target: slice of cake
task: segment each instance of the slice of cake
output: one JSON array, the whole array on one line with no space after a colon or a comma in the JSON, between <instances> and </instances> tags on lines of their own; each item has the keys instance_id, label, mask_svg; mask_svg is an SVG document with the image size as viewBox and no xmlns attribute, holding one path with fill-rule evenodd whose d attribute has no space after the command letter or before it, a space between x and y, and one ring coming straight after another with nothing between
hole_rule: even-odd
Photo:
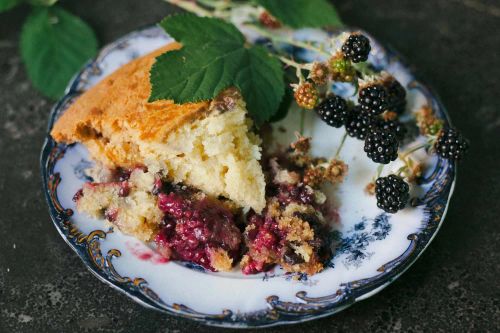
<instances>
[{"instance_id":1,"label":"slice of cake","mask_svg":"<svg viewBox=\"0 0 500 333\"><path fill-rule=\"evenodd\" d=\"M157 55L176 48L180 45L173 43L125 65L80 96L55 124L51 134L56 141L68 143L81 142L88 148L93 159L105 167L113 169L119 167L128 169L144 165L151 173L161 173L169 177L175 182L181 182L199 189L212 196L224 196L242 207L260 212L265 206L265 183L259 160L261 156L259 138L251 132L252 122L247 116L245 105L236 89L229 89L212 101L179 105L169 101L147 102L150 93L149 70Z\"/></svg>"}]
</instances>

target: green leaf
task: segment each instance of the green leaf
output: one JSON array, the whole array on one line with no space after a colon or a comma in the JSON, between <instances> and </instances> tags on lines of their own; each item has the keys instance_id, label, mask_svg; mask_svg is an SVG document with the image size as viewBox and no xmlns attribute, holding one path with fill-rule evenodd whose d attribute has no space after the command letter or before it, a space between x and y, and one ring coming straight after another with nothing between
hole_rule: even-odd
<instances>
[{"instance_id":1,"label":"green leaf","mask_svg":"<svg viewBox=\"0 0 500 333\"><path fill-rule=\"evenodd\" d=\"M293 28L316 27L337 27L342 26L342 22L335 8L326 0L287 0L285 5L285 1L271 0L254 0L255 2L263 7L284 24Z\"/></svg>"},{"instance_id":2,"label":"green leaf","mask_svg":"<svg viewBox=\"0 0 500 333\"><path fill-rule=\"evenodd\" d=\"M237 48L229 48L224 45L219 45L222 46L218 48L212 47L206 47L194 48L185 47L181 50L168 52L157 57L156 61L151 70L150 79L152 86L150 101L165 99L172 99L178 103L196 102L211 99L233 83L233 77L237 71L245 50L241 47Z\"/></svg>"},{"instance_id":3,"label":"green leaf","mask_svg":"<svg viewBox=\"0 0 500 333\"><path fill-rule=\"evenodd\" d=\"M95 56L97 52L97 42L94 32L84 21L60 8L56 7L49 8L35 8L24 24L21 34L21 54L29 76L34 86L45 95L54 99L62 95L68 82L87 60Z\"/></svg>"},{"instance_id":4,"label":"green leaf","mask_svg":"<svg viewBox=\"0 0 500 333\"><path fill-rule=\"evenodd\" d=\"M235 44L240 46L245 42L245 38L239 30L234 25L221 20L197 16L192 14L180 14L168 16L160 22L160 26L171 36L176 40L182 42L184 46L191 46L196 47L205 44L217 43L226 44Z\"/></svg>"},{"instance_id":5,"label":"green leaf","mask_svg":"<svg viewBox=\"0 0 500 333\"><path fill-rule=\"evenodd\" d=\"M279 108L285 89L283 78L283 70L280 61L276 58L270 55L267 50L260 46L253 46L252 48L247 49L241 62L239 70L235 78L235 85L240 90L255 121L260 124L272 118Z\"/></svg>"},{"instance_id":6,"label":"green leaf","mask_svg":"<svg viewBox=\"0 0 500 333\"><path fill-rule=\"evenodd\" d=\"M294 100L294 93L293 89L291 85L292 83L296 83L296 70L292 67L288 67L285 71L284 79L285 83L285 92L281 101L277 112L273 116L270 120L270 122L276 122L284 119L287 115Z\"/></svg>"},{"instance_id":7,"label":"green leaf","mask_svg":"<svg viewBox=\"0 0 500 333\"><path fill-rule=\"evenodd\" d=\"M0 0L0 12L6 11L12 8L21 3L22 3L23 0Z\"/></svg>"},{"instance_id":8,"label":"green leaf","mask_svg":"<svg viewBox=\"0 0 500 333\"><path fill-rule=\"evenodd\" d=\"M234 85L240 90L247 104L248 111L257 123L261 123L270 119L277 110L284 93L283 71L280 62L260 46L246 46L244 36L234 26L219 19L209 18L201 18L190 14L169 16L161 22L161 26L173 37L184 45L182 49L165 53L158 57L150 72L150 79L152 87L150 101L165 99L171 99L178 103L196 102L214 98L223 90Z\"/></svg>"}]
</instances>

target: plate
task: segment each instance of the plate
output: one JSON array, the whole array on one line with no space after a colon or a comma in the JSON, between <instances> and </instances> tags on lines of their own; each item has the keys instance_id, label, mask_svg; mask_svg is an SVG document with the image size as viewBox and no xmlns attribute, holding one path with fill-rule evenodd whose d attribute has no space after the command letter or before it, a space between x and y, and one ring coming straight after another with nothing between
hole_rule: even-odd
<instances>
[{"instance_id":1,"label":"plate","mask_svg":"<svg viewBox=\"0 0 500 333\"><path fill-rule=\"evenodd\" d=\"M301 322L333 314L382 290L403 273L422 253L436 234L444 218L453 189L456 165L452 162L418 152L412 155L426 165L426 173L418 186L413 186L411 205L396 214L387 214L376 207L375 198L364 193L364 188L376 172L376 166L365 155L361 141L348 137L340 157L349 164L349 174L345 181L336 188L327 189L331 207L339 217L333 221L332 236L336 238L334 256L324 271L313 276L302 274L287 274L278 267L270 272L249 276L242 275L236 268L233 272L219 273L209 272L195 265L177 262L166 263L146 245L111 228L103 221L91 219L76 212L72 197L87 179L83 170L92 164L83 145L58 144L48 135L55 121L80 94L125 63L172 41L159 27L148 27L129 34L107 46L75 76L68 86L66 94L53 108L41 157L41 167L44 190L53 223L63 238L96 277L144 306L167 313L199 321L209 325L231 327L261 327ZM375 68L385 70L395 76L408 90L408 104L405 118L425 104L431 105L439 117L448 122L445 110L428 88L417 80L394 51L386 49L372 37L372 51L369 61ZM312 153L323 156L333 156L344 130L326 126L313 112L305 113L304 134L312 136ZM289 144L294 138L294 131L298 129L300 111L292 109L284 120L273 124L276 143ZM317 30L306 29L293 32L295 39L323 40L333 34ZM318 56L305 50L283 46L283 50L291 54L295 59L310 60ZM335 84L332 88L335 92L348 98L354 93L346 84ZM396 161L385 167L384 174L397 170L401 164ZM415 134L410 145L424 139ZM255 42L266 44L266 40L256 38Z\"/></svg>"}]
</instances>

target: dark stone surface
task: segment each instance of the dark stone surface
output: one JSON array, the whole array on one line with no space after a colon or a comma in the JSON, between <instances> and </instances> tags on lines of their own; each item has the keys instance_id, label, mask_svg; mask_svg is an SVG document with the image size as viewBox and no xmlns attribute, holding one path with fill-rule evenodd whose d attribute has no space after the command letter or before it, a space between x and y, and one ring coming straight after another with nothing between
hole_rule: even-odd
<instances>
[{"instance_id":1,"label":"dark stone surface","mask_svg":"<svg viewBox=\"0 0 500 333\"><path fill-rule=\"evenodd\" d=\"M438 92L449 110L454 122L472 142L472 148L467 159L460 167L456 190L444 225L432 244L418 261L402 277L381 293L334 316L296 326L268 329L273 332L304 330L309 332L336 331L455 331L500 331L499 290L500 237L498 220L500 188L499 160L500 116L498 94L500 90L500 2L493 0L379 1L361 0L357 1L339 0L337 6L346 22L366 29L401 52L418 71ZM31 87L20 61L18 43L21 24L29 9L24 5L8 13L0 14L0 332L62 332L79 331L114 332L214 332L213 328L146 310L94 278L58 235L50 220L41 190L38 161L47 119L52 102L42 97ZM138 27L157 21L172 9L160 0L137 0L63 1L64 7L81 16L94 27L102 45Z\"/></svg>"}]
</instances>

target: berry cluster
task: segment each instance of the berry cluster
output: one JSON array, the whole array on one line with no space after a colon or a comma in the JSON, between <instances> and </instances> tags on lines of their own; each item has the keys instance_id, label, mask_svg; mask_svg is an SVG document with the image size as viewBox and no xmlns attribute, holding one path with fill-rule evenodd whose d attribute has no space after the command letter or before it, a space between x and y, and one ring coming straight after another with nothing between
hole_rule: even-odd
<instances>
[{"instance_id":1,"label":"berry cluster","mask_svg":"<svg viewBox=\"0 0 500 333\"><path fill-rule=\"evenodd\" d=\"M297 103L302 109L314 109L319 117L328 125L336 128L345 127L347 135L364 141L364 151L374 163L387 164L397 159L399 148L407 135L407 127L398 118L405 113L407 92L404 86L394 77L386 73L376 73L367 65L358 64L367 61L371 50L370 39L359 33L353 33L346 38L338 52L334 53L327 62L317 62L296 66L300 83L294 88L294 96ZM436 154L443 158L454 160L460 160L468 149L468 142L453 128L443 127L443 121L435 117L431 108L424 109L416 113L416 122L422 134L428 137L429 142L426 147L432 146ZM390 175L386 177L379 177L373 186L377 199L377 206L389 213L395 213L406 205L409 195L409 184L404 180L413 181L422 174L421 165L417 163L418 168L412 167L413 162L402 154L401 160L406 164L399 170L397 175ZM353 83L357 88L360 82L356 106L341 97L333 94L322 95L319 91L325 91L320 86L327 86L331 81ZM311 170L308 175L312 183L315 178L317 170ZM310 71L306 81L301 75L304 69Z\"/></svg>"},{"instance_id":2,"label":"berry cluster","mask_svg":"<svg viewBox=\"0 0 500 333\"><path fill-rule=\"evenodd\" d=\"M354 82L359 75L352 63L358 63L366 61L371 49L370 40L365 36L359 33L352 33L344 42L340 51L335 54L326 62L315 62L311 64L298 64L291 61L285 63L296 67L298 71L299 84L294 89L294 96L297 103L301 108L308 109L314 109L319 103L319 87L328 84L329 81ZM261 16L260 21L265 25L269 25L269 19L267 15ZM308 70L309 74L306 81L302 76L302 69ZM329 122L330 118L327 117L325 121ZM339 128L342 125L332 125ZM338 120L332 123L338 124ZM385 108L385 104L380 107ZM268 22L264 24L263 21Z\"/></svg>"}]
</instances>

